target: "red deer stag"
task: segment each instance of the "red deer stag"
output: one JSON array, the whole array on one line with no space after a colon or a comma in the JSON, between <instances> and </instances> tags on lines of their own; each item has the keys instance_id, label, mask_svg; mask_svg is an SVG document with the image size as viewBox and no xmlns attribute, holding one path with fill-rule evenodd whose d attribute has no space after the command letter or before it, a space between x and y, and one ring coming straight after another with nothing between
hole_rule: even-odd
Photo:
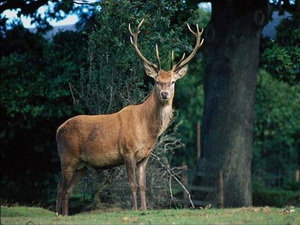
<instances>
[{"instance_id":1,"label":"red deer stag","mask_svg":"<svg viewBox=\"0 0 300 225\"><path fill-rule=\"evenodd\" d=\"M192 52L186 59L184 54L180 61L168 71L162 70L160 66L159 53L156 45L156 56L158 61L157 65L147 60L139 50L137 41L143 21L143 19L138 26L135 34L131 29L129 23L130 40L138 56L143 60L146 74L154 79L156 83L150 95L142 104L127 106L120 111L109 115L80 115L69 119L58 128L57 133L57 145L61 163L61 179L58 185L58 192L56 206L56 211L57 215L68 215L68 200L74 186L82 178L88 166L105 169L125 164L133 200L133 209L137 210L137 196L136 169L138 174L138 181L141 198L141 209L146 211L146 177L145 173L150 154L154 148L158 138L166 129L172 117L173 110L172 103L174 95L175 81L181 78L186 74L187 68L187 64L192 58L202 44L201 37L203 30L199 31L198 24L196 32L192 31L189 25L187 25L191 33L196 36L196 43Z\"/></svg>"}]
</instances>

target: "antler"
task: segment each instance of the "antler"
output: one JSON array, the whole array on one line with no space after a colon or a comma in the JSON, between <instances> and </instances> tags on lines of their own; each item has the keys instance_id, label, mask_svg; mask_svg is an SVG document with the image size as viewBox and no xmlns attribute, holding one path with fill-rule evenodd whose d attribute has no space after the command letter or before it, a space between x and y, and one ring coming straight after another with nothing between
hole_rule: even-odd
<instances>
[{"instance_id":1,"label":"antler","mask_svg":"<svg viewBox=\"0 0 300 225\"><path fill-rule=\"evenodd\" d=\"M161 69L159 55L158 47L156 44L156 55L158 63L158 65L154 64L145 58L141 52L138 47L138 43L137 42L138 36L140 32L140 29L144 21L144 19L142 19L142 20L137 27L137 30L135 34L131 29L131 25L129 23L128 28L131 35L130 38L131 43L135 49L138 55L145 63L154 68L158 70L160 70Z\"/></svg>"},{"instance_id":2,"label":"antler","mask_svg":"<svg viewBox=\"0 0 300 225\"><path fill-rule=\"evenodd\" d=\"M185 59L185 54L183 54L182 58L180 60L176 65L172 66L172 70L174 71L182 67L188 63L194 56L199 48L200 48L203 43L204 39L203 38L201 42L201 36L203 32L203 30L202 28L200 32L199 29L198 24L196 25L197 31L195 32L191 29L189 24L187 24L187 26L189 30L192 34L196 36L196 43L194 48L191 54Z\"/></svg>"}]
</instances>

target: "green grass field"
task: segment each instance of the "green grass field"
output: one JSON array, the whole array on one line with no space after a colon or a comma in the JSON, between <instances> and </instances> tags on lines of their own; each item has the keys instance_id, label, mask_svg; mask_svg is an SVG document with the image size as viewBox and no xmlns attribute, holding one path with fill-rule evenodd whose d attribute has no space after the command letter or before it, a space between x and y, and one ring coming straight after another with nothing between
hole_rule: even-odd
<instances>
[{"instance_id":1,"label":"green grass field","mask_svg":"<svg viewBox=\"0 0 300 225\"><path fill-rule=\"evenodd\" d=\"M278 224L283 225L293 225L300 224L300 208L284 208L284 209L264 207L260 208L218 209L197 209L193 210L185 209L161 210L135 211L116 209L111 209L103 211L98 210L89 212L81 213L68 217L56 216L54 212L44 209L36 207L27 207L21 206L13 207L1 206L1 224L25 224L29 225L40 224L77 224L134 224L146 225L157 224L270 224L274 225Z\"/></svg>"}]
</instances>

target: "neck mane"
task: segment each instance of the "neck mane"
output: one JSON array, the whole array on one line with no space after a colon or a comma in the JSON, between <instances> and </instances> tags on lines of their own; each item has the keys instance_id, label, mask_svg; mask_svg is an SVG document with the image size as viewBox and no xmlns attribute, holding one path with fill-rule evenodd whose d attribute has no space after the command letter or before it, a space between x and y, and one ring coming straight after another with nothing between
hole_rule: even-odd
<instances>
[{"instance_id":1,"label":"neck mane","mask_svg":"<svg viewBox=\"0 0 300 225\"><path fill-rule=\"evenodd\" d=\"M173 116L172 101L173 101L172 97L168 102L164 103L160 101L154 89L153 88L151 95L147 98L145 102L141 104L141 112L142 116L148 124L147 126L150 130L150 132L152 135L157 137L161 135L167 128Z\"/></svg>"}]
</instances>

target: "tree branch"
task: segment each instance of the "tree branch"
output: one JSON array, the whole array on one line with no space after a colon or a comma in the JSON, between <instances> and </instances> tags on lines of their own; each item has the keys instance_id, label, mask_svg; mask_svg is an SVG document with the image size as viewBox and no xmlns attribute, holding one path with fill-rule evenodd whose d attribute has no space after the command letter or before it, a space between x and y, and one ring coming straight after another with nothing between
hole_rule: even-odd
<instances>
[{"instance_id":1,"label":"tree branch","mask_svg":"<svg viewBox=\"0 0 300 225\"><path fill-rule=\"evenodd\" d=\"M172 201L174 198L172 193L171 184L171 178L173 178L183 189L187 194L190 202L192 206L192 208L196 208L195 207L191 198L191 196L188 190L187 189L180 181L177 177L178 175L171 170L166 164L162 163L159 157L153 153L151 153L151 157L152 157L167 171L170 176L169 183L170 190L171 196Z\"/></svg>"}]
</instances>

